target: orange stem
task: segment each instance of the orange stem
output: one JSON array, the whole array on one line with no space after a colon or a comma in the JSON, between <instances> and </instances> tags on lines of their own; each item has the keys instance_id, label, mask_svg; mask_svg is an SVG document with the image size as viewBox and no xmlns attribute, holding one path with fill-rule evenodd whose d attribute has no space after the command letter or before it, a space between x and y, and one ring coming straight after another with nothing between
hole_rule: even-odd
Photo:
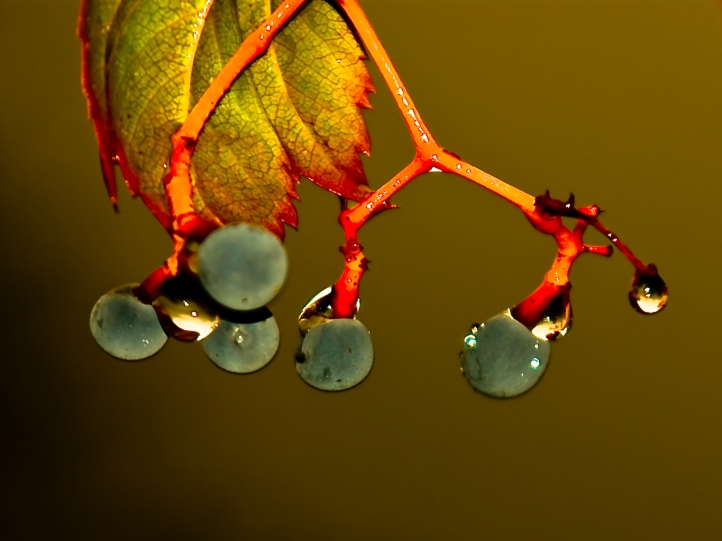
<instances>
[{"instance_id":1,"label":"orange stem","mask_svg":"<svg viewBox=\"0 0 722 541\"><path fill-rule=\"evenodd\" d=\"M397 175L352 209L342 211L339 220L344 229L347 244L340 249L346 257L344 271L334 287L334 317L350 317L354 315L360 281L367 266L358 242L358 231L365 222L381 210L391 208L390 197L422 173L429 171L432 167L461 176L493 192L521 209L534 227L541 232L552 235L559 246L557 257L539 289L517 307L522 318L529 321L542 315L549 303L562 288L570 287L569 274L573 261L583 252L611 255L611 247L592 247L583 244L582 237L588 223L610 238L637 269L647 268L617 237L609 232L597 219L599 208L594 206L579 210L581 220L573 233L564 226L559 215L550 214L536 205L536 198L465 162L456 155L443 149L434 139L393 64L357 0L336 0L338 4L347 15L381 73L395 100L414 142L416 154L412 162ZM350 259L349 254L357 256Z\"/></svg>"},{"instance_id":2,"label":"orange stem","mask_svg":"<svg viewBox=\"0 0 722 541\"><path fill-rule=\"evenodd\" d=\"M274 36L307 0L288 0L282 4L252 33L244 41L228 62L221 70L193 108L181 127L172 137L172 151L170 169L164 180L171 210L174 220L173 229L185 235L188 229L192 230L194 226L188 226L189 219L193 224L197 221L192 196L192 185L190 177L190 161L199 136L208 120L220 101L246 67L267 50Z\"/></svg>"},{"instance_id":3,"label":"orange stem","mask_svg":"<svg viewBox=\"0 0 722 541\"><path fill-rule=\"evenodd\" d=\"M352 209L342 211L339 220L344 229L346 242L341 250L345 257L344 271L334 287L333 317L352 317L355 313L360 281L367 267L367 261L358 240L358 231L366 221L379 212L392 207L390 197L420 174L435 168L461 176L491 191L518 207L538 231L554 236L559 248L557 257L539 289L517 307L528 326L537 314L541 315L560 288L569 287L569 272L574 259L584 252L612 255L608 247L591 247L583 244L582 237L587 224L592 225L611 240L638 270L647 268L620 240L597 220L598 208L594 206L578 210L565 206L581 219L573 233L562 224L560 213L539 206L536 198L465 162L436 143L396 70L357 0L336 0L355 28L390 89L414 142L416 154L413 160L397 175ZM219 102L245 68L266 50L275 34L304 4L306 0L288 0L242 43L238 50L217 76L192 110L181 128L172 137L173 150L169 174L164 179L173 217L174 255L143 284L150 290L158 287L157 281L167 275L177 273L183 242L189 235L204 236L210 227L195 214L190 175L190 162L198 137Z\"/></svg>"},{"instance_id":4,"label":"orange stem","mask_svg":"<svg viewBox=\"0 0 722 541\"><path fill-rule=\"evenodd\" d=\"M190 163L199 136L208 120L223 97L243 71L257 58L266 51L275 35L307 0L288 0L280 6L252 33L243 42L228 62L221 70L192 109L182 126L171 138L172 150L169 171L163 180L172 216L172 221L169 228L174 241L174 253L140 286L141 296L152 296L164 281L176 275L181 267L180 258L184 251L185 241L190 238L201 241L217 226L201 218L196 214L193 199L193 188L190 175ZM208 1L201 16L204 20L209 12L212 1Z\"/></svg>"}]
</instances>

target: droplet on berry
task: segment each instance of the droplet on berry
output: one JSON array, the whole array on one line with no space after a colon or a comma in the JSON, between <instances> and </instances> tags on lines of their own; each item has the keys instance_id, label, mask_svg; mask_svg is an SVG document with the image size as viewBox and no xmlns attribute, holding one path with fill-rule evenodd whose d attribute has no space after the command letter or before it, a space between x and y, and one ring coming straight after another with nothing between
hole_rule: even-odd
<instances>
[{"instance_id":1,"label":"droplet on berry","mask_svg":"<svg viewBox=\"0 0 722 541\"><path fill-rule=\"evenodd\" d=\"M549 343L536 337L523 325L511 317L508 310L476 327L476 332L470 332L464 339L464 348L462 354L462 371L468 382L478 391L493 397L513 397L528 391L540 380L548 365L550 354L550 347Z\"/></svg>"},{"instance_id":2,"label":"droplet on berry","mask_svg":"<svg viewBox=\"0 0 722 541\"><path fill-rule=\"evenodd\" d=\"M662 310L666 305L668 298L668 289L665 282L660 276L654 264L648 266L646 270L635 273L629 293L629 300L632 307L640 313L647 315L655 314Z\"/></svg>"},{"instance_id":3,"label":"droplet on berry","mask_svg":"<svg viewBox=\"0 0 722 541\"><path fill-rule=\"evenodd\" d=\"M341 391L357 385L367 377L373 365L373 347L369 333L363 324L355 319L333 319L310 329L304 338L297 356L296 369L303 380L315 388L326 391Z\"/></svg>"},{"instance_id":4,"label":"droplet on berry","mask_svg":"<svg viewBox=\"0 0 722 541\"><path fill-rule=\"evenodd\" d=\"M206 238L199 248L197 265L200 282L208 293L219 303L233 310L254 310L265 305L275 297L280 290L285 280L288 265L286 251L278 238L267 230L260 226L244 223L228 225L215 230Z\"/></svg>"},{"instance_id":5,"label":"droplet on berry","mask_svg":"<svg viewBox=\"0 0 722 541\"><path fill-rule=\"evenodd\" d=\"M217 313L211 306L212 301L194 279L182 275L169 280L162 285L159 296L154 300L153 305L157 313L160 323L168 335L181 341L189 342L206 339L216 328L220 319Z\"/></svg>"},{"instance_id":6,"label":"droplet on berry","mask_svg":"<svg viewBox=\"0 0 722 541\"><path fill-rule=\"evenodd\" d=\"M232 314L224 314L216 330L203 343L203 347L210 360L222 369L235 373L249 373L259 370L268 364L274 357L278 349L280 341L280 332L276 321L267 307L253 312L236 312Z\"/></svg>"},{"instance_id":7,"label":"droplet on berry","mask_svg":"<svg viewBox=\"0 0 722 541\"><path fill-rule=\"evenodd\" d=\"M327 322L333 318L333 310L332 306L333 292L333 287L327 287L316 295L304 306L298 319L299 331L303 337L314 327ZM361 306L360 299L357 299L356 310L357 314Z\"/></svg>"},{"instance_id":8,"label":"droplet on berry","mask_svg":"<svg viewBox=\"0 0 722 541\"><path fill-rule=\"evenodd\" d=\"M114 289L102 296L96 303L91 312L90 319L90 329L93 336L100 347L112 356L124 360L138 360L147 358L159 351L167 341L167 337L159 322L153 307L142 303L133 295L133 290L139 284L128 284Z\"/></svg>"},{"instance_id":9,"label":"droplet on berry","mask_svg":"<svg viewBox=\"0 0 722 541\"><path fill-rule=\"evenodd\" d=\"M571 327L573 319L572 307L569 296L568 290L565 290L554 298L548 306L543 317L535 327L531 331L533 335L542 340L549 341L553 341L565 336Z\"/></svg>"}]
</instances>

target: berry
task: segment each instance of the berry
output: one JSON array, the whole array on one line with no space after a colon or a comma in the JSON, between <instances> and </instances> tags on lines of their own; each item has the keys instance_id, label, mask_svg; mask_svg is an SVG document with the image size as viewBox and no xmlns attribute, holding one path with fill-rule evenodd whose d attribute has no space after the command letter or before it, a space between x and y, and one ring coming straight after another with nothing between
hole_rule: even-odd
<instances>
[{"instance_id":1,"label":"berry","mask_svg":"<svg viewBox=\"0 0 722 541\"><path fill-rule=\"evenodd\" d=\"M200 281L207 292L219 303L233 310L253 310L264 306L276 296L285 281L288 264L285 249L277 237L262 227L244 223L230 225L217 229L206 238L198 250L198 273Z\"/></svg>"},{"instance_id":2,"label":"berry","mask_svg":"<svg viewBox=\"0 0 722 541\"><path fill-rule=\"evenodd\" d=\"M371 370L373 363L373 347L369 333L360 321L353 319L332 319L325 323L311 328L304 338L297 358L296 369L303 380L315 388L326 391L338 391L351 388L365 379Z\"/></svg>"},{"instance_id":3,"label":"berry","mask_svg":"<svg viewBox=\"0 0 722 541\"><path fill-rule=\"evenodd\" d=\"M124 360L138 360L147 358L159 351L167 341L167 337L159 322L153 307L142 303L133 295L133 289L139 284L129 284L113 289L101 297L96 303L91 312L90 319L90 329L93 336L100 347L112 356Z\"/></svg>"},{"instance_id":4,"label":"berry","mask_svg":"<svg viewBox=\"0 0 722 541\"><path fill-rule=\"evenodd\" d=\"M513 319L507 311L478 326L473 326L471 331L464 339L464 349L462 353L462 370L467 380L477 391L493 397L513 397L528 391L540 380L549 362L550 346L548 342L538 339L524 325Z\"/></svg>"},{"instance_id":5,"label":"berry","mask_svg":"<svg viewBox=\"0 0 722 541\"><path fill-rule=\"evenodd\" d=\"M252 313L238 313L230 315L224 315L217 328L203 343L203 347L210 360L224 370L236 373L249 373L259 370L268 364L276 354L280 341L279 329L275 319L268 309L264 308Z\"/></svg>"}]
</instances>

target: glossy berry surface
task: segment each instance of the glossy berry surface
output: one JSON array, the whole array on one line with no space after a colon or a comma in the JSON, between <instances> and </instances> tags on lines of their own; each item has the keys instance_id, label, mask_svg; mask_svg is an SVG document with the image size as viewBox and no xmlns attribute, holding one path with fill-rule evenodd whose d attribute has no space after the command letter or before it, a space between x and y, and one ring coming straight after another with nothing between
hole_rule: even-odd
<instances>
[{"instance_id":1,"label":"glossy berry surface","mask_svg":"<svg viewBox=\"0 0 722 541\"><path fill-rule=\"evenodd\" d=\"M365 379L372 368L374 352L370 336L366 328L360 321L353 319L334 319L310 329L304 338L297 358L296 369L303 380L315 388L326 391L339 391L351 388Z\"/></svg>"},{"instance_id":2,"label":"glossy berry surface","mask_svg":"<svg viewBox=\"0 0 722 541\"><path fill-rule=\"evenodd\" d=\"M153 307L142 303L133 294L133 288L138 284L129 284L113 289L101 297L96 303L91 312L90 319L90 330L98 345L109 354L121 360L139 360L147 358L159 351L167 341L167 337L160 324Z\"/></svg>"},{"instance_id":3,"label":"glossy berry surface","mask_svg":"<svg viewBox=\"0 0 722 541\"><path fill-rule=\"evenodd\" d=\"M268 364L274 357L278 349L280 341L279 329L275 319L267 309L257 317L245 318L221 319L217 329L206 339L202 342L204 350L211 361L219 367L227 371L235 373L249 373L259 370Z\"/></svg>"},{"instance_id":4,"label":"glossy berry surface","mask_svg":"<svg viewBox=\"0 0 722 541\"><path fill-rule=\"evenodd\" d=\"M201 283L207 292L219 303L234 310L253 310L264 306L278 294L285 280L288 266L286 251L279 239L267 230L259 226L248 224L232 224L216 230L205 239L198 251L198 275Z\"/></svg>"},{"instance_id":5,"label":"glossy berry surface","mask_svg":"<svg viewBox=\"0 0 722 541\"><path fill-rule=\"evenodd\" d=\"M511 397L519 395L529 390L540 380L548 365L550 354L550 343L538 339L523 325L509 316L507 312L492 318L483 324L474 327L464 340L464 349L462 353L462 368L465 377L475 390L492 397Z\"/></svg>"}]
</instances>

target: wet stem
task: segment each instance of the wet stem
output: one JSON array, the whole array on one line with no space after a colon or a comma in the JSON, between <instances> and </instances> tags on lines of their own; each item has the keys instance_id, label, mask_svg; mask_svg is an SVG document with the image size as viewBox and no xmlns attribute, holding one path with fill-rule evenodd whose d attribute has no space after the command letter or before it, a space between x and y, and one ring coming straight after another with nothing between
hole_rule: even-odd
<instances>
[{"instance_id":1,"label":"wet stem","mask_svg":"<svg viewBox=\"0 0 722 541\"><path fill-rule=\"evenodd\" d=\"M367 221L380 212L393 207L389 198L419 175L433 168L460 176L493 192L520 209L535 229L554 238L558 246L557 256L539 288L515 308L515 317L530 329L539 321L550 302L560 293L570 288L569 274L573 261L584 252L607 256L613 253L612 246L592 246L584 244L583 235L589 224L607 237L633 265L638 273L653 268L643 263L612 233L597 218L600 211L596 205L575 209L572 198L566 203L552 199L547 195L534 197L469 164L436 143L379 39L357 0L335 0L356 30L371 58L380 71L410 132L416 151L414 159L394 177L353 208L342 210L339 219L345 235L345 244L340 248L345 260L344 270L334 286L333 313L334 318L349 318L355 314L361 280L367 268L367 260L358 239L358 232ZM252 61L265 52L274 36L307 1L289 0L279 6L261 26L243 41L238 50L217 76L192 110L184 124L172 138L173 149L169 172L164 180L173 218L171 229L175 246L174 254L140 286L141 293L150 298L166 279L176 274L181 266L185 241L190 238L201 240L218 224L209 224L195 213L189 169L195 144L207 121L217 105L235 80ZM561 216L575 217L579 221L572 232L562 223Z\"/></svg>"}]
</instances>

